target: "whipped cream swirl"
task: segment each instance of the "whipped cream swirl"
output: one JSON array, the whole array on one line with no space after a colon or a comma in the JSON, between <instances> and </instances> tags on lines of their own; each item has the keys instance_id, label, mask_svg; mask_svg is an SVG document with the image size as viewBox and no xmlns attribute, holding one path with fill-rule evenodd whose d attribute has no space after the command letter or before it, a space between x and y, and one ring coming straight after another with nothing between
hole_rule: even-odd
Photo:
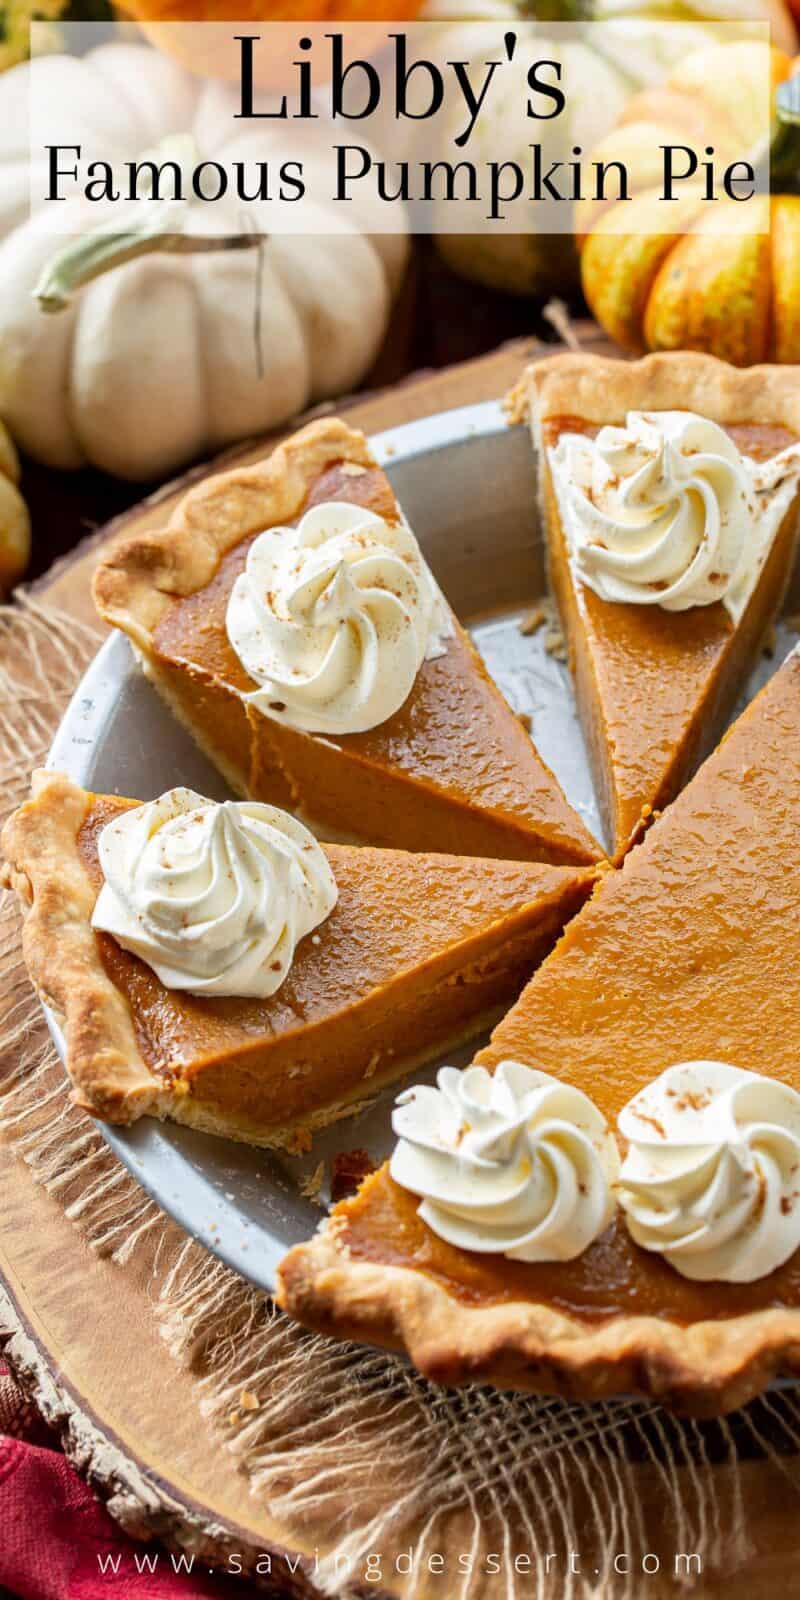
<instances>
[{"instance_id":1,"label":"whipped cream swirl","mask_svg":"<svg viewBox=\"0 0 800 1600\"><path fill-rule=\"evenodd\" d=\"M456 1246L481 1253L499 1252L513 1259L534 1262L572 1260L606 1229L615 1208L611 1187L618 1173L617 1145L601 1113L582 1091L513 1061L502 1061L493 1076L477 1065L462 1071L446 1067L437 1074L437 1087L417 1086L400 1095L393 1116L393 1129L399 1140L391 1160L391 1174L397 1183L423 1198L418 1213L435 1234Z\"/></svg>"},{"instance_id":2,"label":"whipped cream swirl","mask_svg":"<svg viewBox=\"0 0 800 1600\"><path fill-rule=\"evenodd\" d=\"M310 508L295 527L276 527L259 534L249 549L245 571L235 580L225 622L231 646L259 688L248 697L261 711L308 732L346 734L369 730L392 716L407 699L423 661L442 654L453 631L451 616L410 528L402 520L392 523L362 507L345 502L326 502Z\"/></svg>"},{"instance_id":3,"label":"whipped cream swirl","mask_svg":"<svg viewBox=\"0 0 800 1600\"><path fill-rule=\"evenodd\" d=\"M778 1268L800 1245L800 1095L788 1085L717 1061L694 1061L669 1068L623 1108L618 1120L619 1130L630 1146L621 1171L618 1195L632 1238L643 1248L660 1253L685 1277L702 1281L753 1282Z\"/></svg>"},{"instance_id":4,"label":"whipped cream swirl","mask_svg":"<svg viewBox=\"0 0 800 1600\"><path fill-rule=\"evenodd\" d=\"M800 446L794 445L760 464L742 455L727 432L715 423L687 411L629 412L625 427L603 427L595 438L565 432L549 455L554 484L574 566L580 580L606 601L656 605L675 611L722 601L735 623L743 614L777 531L795 493L800 465Z\"/></svg>"},{"instance_id":5,"label":"whipped cream swirl","mask_svg":"<svg viewBox=\"0 0 800 1600\"><path fill-rule=\"evenodd\" d=\"M327 858L314 837L292 817L269 805L252 802L213 803L187 788L174 788L156 800L121 813L105 826L98 840L99 858L104 880L91 921L148 964L166 987L198 994L267 998L279 988L291 966L297 942L327 918L337 901L337 888Z\"/></svg>"}]
</instances>

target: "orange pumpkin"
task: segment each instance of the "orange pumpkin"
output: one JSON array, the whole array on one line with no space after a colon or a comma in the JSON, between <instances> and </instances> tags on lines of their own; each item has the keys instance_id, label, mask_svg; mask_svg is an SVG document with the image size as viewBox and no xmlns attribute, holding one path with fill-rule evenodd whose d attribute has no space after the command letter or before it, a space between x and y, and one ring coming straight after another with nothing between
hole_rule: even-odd
<instances>
[{"instance_id":1,"label":"orange pumpkin","mask_svg":"<svg viewBox=\"0 0 800 1600\"><path fill-rule=\"evenodd\" d=\"M118 0L121 11L134 18L153 43L198 76L238 81L240 73L239 45L235 42L236 24L282 23L293 24L320 23L347 28L347 41L355 53L367 56L381 46L390 24L416 18L424 0L278 0L273 4L268 0ZM271 89L287 86L297 53L297 31L288 28L285 35L265 42L254 50L254 80L259 87ZM199 29L181 26L190 22L216 23L219 27Z\"/></svg>"},{"instance_id":2,"label":"orange pumpkin","mask_svg":"<svg viewBox=\"0 0 800 1600\"><path fill-rule=\"evenodd\" d=\"M696 147L714 146L720 164L757 145L766 45L742 42L715 46L689 57L660 89L643 93L630 102L619 126L593 153L593 159L626 161L633 199L608 206L583 204L577 216L584 295L597 320L621 345L633 351L691 349L709 352L738 365L800 361L800 194L775 193L743 206L733 202L704 203L699 187L688 189L670 208L671 231L665 231L666 207L655 184L660 144L685 142ZM769 64L773 91L792 74L795 65L785 53L772 49Z\"/></svg>"}]
</instances>

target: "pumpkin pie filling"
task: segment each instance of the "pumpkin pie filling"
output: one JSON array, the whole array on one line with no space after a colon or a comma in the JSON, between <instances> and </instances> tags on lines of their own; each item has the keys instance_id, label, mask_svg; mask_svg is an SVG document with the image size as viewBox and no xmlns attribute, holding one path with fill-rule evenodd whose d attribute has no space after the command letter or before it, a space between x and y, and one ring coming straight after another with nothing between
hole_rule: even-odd
<instances>
[{"instance_id":1,"label":"pumpkin pie filling","mask_svg":"<svg viewBox=\"0 0 800 1600\"><path fill-rule=\"evenodd\" d=\"M104 932L94 934L104 971L127 1002L140 1054L149 1071L176 1096L195 1103L199 1115L182 1117L243 1137L254 1137L308 1122L332 1120L350 1098L366 1097L418 1061L478 1031L511 1001L595 884L595 872L519 862L499 862L331 845L324 847L338 885L338 903L315 935L301 939L281 988L266 999L195 995L163 987L149 966ZM94 795L75 839L78 857L95 893L103 886L97 841L105 825L137 802Z\"/></svg>"},{"instance_id":2,"label":"pumpkin pie filling","mask_svg":"<svg viewBox=\"0 0 800 1600\"><path fill-rule=\"evenodd\" d=\"M464 855L587 864L601 853L538 756L526 730L504 702L464 630L457 625L443 653L422 662L409 695L398 711L369 731L317 737L267 715L242 699L255 687L227 637L226 612L231 591L264 524L258 521L222 555L213 577L195 592L172 594L147 649L147 669L166 698L236 789L313 819L314 827L332 837L361 839L417 850L444 848ZM345 459L331 459L309 484L305 500L285 525L296 525L307 509L335 499L363 507L397 524L398 506L383 471Z\"/></svg>"},{"instance_id":3,"label":"pumpkin pie filling","mask_svg":"<svg viewBox=\"0 0 800 1600\"><path fill-rule=\"evenodd\" d=\"M768 1308L800 1306L800 1258L796 1255L767 1278L750 1284L696 1283L682 1277L661 1258L635 1245L620 1217L580 1256L568 1263L529 1264L499 1256L469 1255L436 1236L417 1216L417 1198L394 1182L386 1164L367 1179L355 1197L339 1204L335 1213L341 1224L340 1242L353 1259L422 1271L437 1281L454 1299L465 1305L484 1306L523 1301L547 1306L595 1325L623 1316L657 1316L686 1325L694 1321L722 1319Z\"/></svg>"},{"instance_id":4,"label":"pumpkin pie filling","mask_svg":"<svg viewBox=\"0 0 800 1600\"><path fill-rule=\"evenodd\" d=\"M694 711L695 729L690 731L678 769L674 770L670 786L656 791L653 808L661 808L673 798L688 771L709 744L708 717L717 725L721 711L713 689L703 691L710 665L729 649L735 629L722 603L692 607L680 612L605 602L587 586L581 586L580 603L617 684L620 701L636 707L636 717L628 716L625 737L629 750L633 732L638 731L637 747L632 750L626 774L629 794L638 795L648 783L653 752L665 754L664 746L684 727L688 711L702 698L700 712ZM759 462L766 461L799 440L784 427L742 422L725 428L740 452ZM795 531L796 512L794 506L776 534L765 578L776 606L788 568ZM548 418L543 432L548 446L556 444L563 433L572 432L595 438L601 427L573 417ZM651 686L656 690L667 681L672 685L668 719L664 719L663 695L651 699ZM563 546L555 559L553 573L562 603L569 609L558 573L567 551ZM559 521L551 484L548 479L552 522ZM627 817L633 833L639 817L632 811ZM652 703L659 720L650 722L647 705Z\"/></svg>"},{"instance_id":5,"label":"pumpkin pie filling","mask_svg":"<svg viewBox=\"0 0 800 1600\"><path fill-rule=\"evenodd\" d=\"M725 430L739 449L740 453L756 461L766 461L797 442L797 436L784 426L775 424L745 421L726 425ZM562 433L579 433L595 438L604 424L589 421L578 416L565 414L548 416L543 423L543 438L547 447L556 445Z\"/></svg>"},{"instance_id":6,"label":"pumpkin pie filling","mask_svg":"<svg viewBox=\"0 0 800 1600\"><path fill-rule=\"evenodd\" d=\"M669 1064L707 1059L723 1061L800 1089L800 1017L795 1000L800 932L800 833L796 824L800 777L796 734L800 719L800 656L795 652L742 716L710 759L618 871L608 874L475 1060L491 1071L509 1059L582 1087L613 1127L622 1107ZM625 1317L654 1316L683 1326L800 1306L800 1251L765 1277L749 1283L693 1282L633 1242L620 1212L603 1235L571 1262L533 1264L456 1249L420 1221L417 1198L393 1181L387 1164L365 1181L357 1195L336 1207L328 1229L346 1261L410 1269L438 1283L457 1304L472 1308L521 1303L548 1306L592 1327ZM301 1318L315 1321L301 1246L286 1259L281 1272L289 1310L296 1291Z\"/></svg>"},{"instance_id":7,"label":"pumpkin pie filling","mask_svg":"<svg viewBox=\"0 0 800 1600\"><path fill-rule=\"evenodd\" d=\"M653 357L630 366L624 380L617 378L620 363L576 357L573 364L595 387L594 409L582 416L550 404L547 372L534 368L529 403L540 453L541 489L548 532L550 578L567 638L578 703L599 800L614 858L619 861L655 813L671 802L719 736L781 602L791 570L797 532L797 495L781 520L744 612L735 626L723 603L695 604L681 611L654 604L621 603L602 597L575 572L555 484L550 452L565 435L577 434L594 439L607 424L623 426L630 409L695 409L690 377L684 385L677 358ZM762 464L798 442L800 432L779 422L739 420L720 423L742 456ZM553 383L563 393L571 357L542 364L553 371ZM696 356L698 382L707 382L722 365ZM648 373L661 386L655 399L648 400Z\"/></svg>"}]
</instances>

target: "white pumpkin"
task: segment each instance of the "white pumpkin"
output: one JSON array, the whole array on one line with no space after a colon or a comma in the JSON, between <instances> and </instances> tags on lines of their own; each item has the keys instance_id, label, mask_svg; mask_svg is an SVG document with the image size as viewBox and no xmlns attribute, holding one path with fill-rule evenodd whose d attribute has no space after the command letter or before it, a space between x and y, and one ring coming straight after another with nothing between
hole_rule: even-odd
<instances>
[{"instance_id":1,"label":"white pumpkin","mask_svg":"<svg viewBox=\"0 0 800 1600\"><path fill-rule=\"evenodd\" d=\"M76 468L87 462L128 479L158 479L193 458L279 425L309 404L343 394L364 378L380 347L409 248L404 233L370 236L369 201L359 202L345 232L340 215L319 207L313 215L313 235L265 237L260 248L191 255L160 254L129 261L85 284L63 312L48 316L32 297L40 275L62 246L43 212L29 216L28 159L29 66L25 62L0 78L0 125L4 130L0 164L0 414L23 450L53 467ZM114 42L78 59L56 55L37 62L55 118L62 107L70 140L113 161L139 158L175 135L189 135L199 158L288 161L298 154L275 126L230 138L232 108L227 88L201 84L146 45ZM212 206L188 202L187 235L242 233L242 205L223 201ZM97 225L97 206L71 200L64 205L64 229L79 236ZM258 206L247 205L248 227L258 232Z\"/></svg>"}]
</instances>

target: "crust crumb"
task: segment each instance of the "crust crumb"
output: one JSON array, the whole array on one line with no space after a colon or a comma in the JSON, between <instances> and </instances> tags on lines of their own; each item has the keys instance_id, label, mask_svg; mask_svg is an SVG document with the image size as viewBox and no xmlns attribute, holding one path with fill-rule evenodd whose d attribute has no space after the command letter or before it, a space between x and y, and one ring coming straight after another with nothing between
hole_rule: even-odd
<instances>
[{"instance_id":1,"label":"crust crumb","mask_svg":"<svg viewBox=\"0 0 800 1600\"><path fill-rule=\"evenodd\" d=\"M547 620L547 613L544 605L540 603L524 615L519 623L519 632L526 637L535 633Z\"/></svg>"},{"instance_id":2,"label":"crust crumb","mask_svg":"<svg viewBox=\"0 0 800 1600\"><path fill-rule=\"evenodd\" d=\"M545 650L548 655L561 662L566 662L568 658L566 646L560 629L549 629L545 639Z\"/></svg>"},{"instance_id":3,"label":"crust crumb","mask_svg":"<svg viewBox=\"0 0 800 1600\"><path fill-rule=\"evenodd\" d=\"M314 1171L300 1183L300 1193L306 1198L322 1205L320 1193L324 1181L325 1171L325 1160L319 1162Z\"/></svg>"},{"instance_id":4,"label":"crust crumb","mask_svg":"<svg viewBox=\"0 0 800 1600\"><path fill-rule=\"evenodd\" d=\"M547 654L563 662L568 659L566 645L557 609L553 598L549 596L544 598L539 607L542 614L541 626L545 627L544 648Z\"/></svg>"},{"instance_id":5,"label":"crust crumb","mask_svg":"<svg viewBox=\"0 0 800 1600\"><path fill-rule=\"evenodd\" d=\"M547 653L556 659L567 661L567 652L563 634L554 602L549 596L540 602L523 616L518 625L520 633L524 636L530 636L545 627L544 648Z\"/></svg>"}]
</instances>

